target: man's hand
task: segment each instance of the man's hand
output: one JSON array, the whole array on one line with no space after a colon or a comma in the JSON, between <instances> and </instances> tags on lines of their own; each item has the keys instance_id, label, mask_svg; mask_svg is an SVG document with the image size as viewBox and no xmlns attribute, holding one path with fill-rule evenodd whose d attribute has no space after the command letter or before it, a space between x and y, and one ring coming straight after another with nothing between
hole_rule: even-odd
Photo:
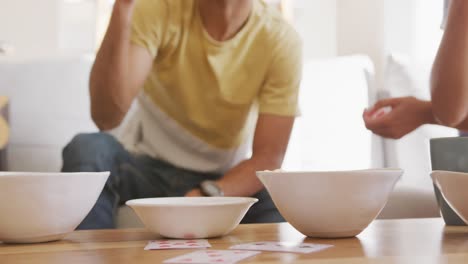
<instances>
[{"instance_id":1,"label":"man's hand","mask_svg":"<svg viewBox=\"0 0 468 264\"><path fill-rule=\"evenodd\" d=\"M280 116L269 114L260 114L257 123L255 131L251 158L242 162L227 172L217 183L226 196L233 196L246 197L251 196L262 190L264 186L256 176L256 171L268 170L272 170L281 168L284 156L287 148L295 117L291 116Z\"/></svg>"},{"instance_id":2,"label":"man's hand","mask_svg":"<svg viewBox=\"0 0 468 264\"><path fill-rule=\"evenodd\" d=\"M378 102L370 109L364 112L363 117L366 127L374 133L387 138L399 139L413 131L422 125L427 124L434 124L435 122L432 112L432 107L431 102L419 100L413 97L403 97L401 98L397 98L385 99ZM378 111L385 107L391 107L391 111L380 116Z\"/></svg>"},{"instance_id":3,"label":"man's hand","mask_svg":"<svg viewBox=\"0 0 468 264\"><path fill-rule=\"evenodd\" d=\"M203 196L200 190L198 189L194 189L190 191L184 196L187 197L199 197Z\"/></svg>"}]
</instances>

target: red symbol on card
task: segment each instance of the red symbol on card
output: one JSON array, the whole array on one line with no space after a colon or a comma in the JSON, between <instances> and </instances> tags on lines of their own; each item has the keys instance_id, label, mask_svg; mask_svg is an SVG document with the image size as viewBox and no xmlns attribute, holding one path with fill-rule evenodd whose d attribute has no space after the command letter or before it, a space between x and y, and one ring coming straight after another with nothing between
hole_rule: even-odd
<instances>
[{"instance_id":1,"label":"red symbol on card","mask_svg":"<svg viewBox=\"0 0 468 264\"><path fill-rule=\"evenodd\" d=\"M213 261L217 262L223 262L225 260L221 259L217 259Z\"/></svg>"},{"instance_id":2,"label":"red symbol on card","mask_svg":"<svg viewBox=\"0 0 468 264\"><path fill-rule=\"evenodd\" d=\"M187 262L191 262L194 260L190 258L185 258L187 259L182 259L181 261Z\"/></svg>"}]
</instances>

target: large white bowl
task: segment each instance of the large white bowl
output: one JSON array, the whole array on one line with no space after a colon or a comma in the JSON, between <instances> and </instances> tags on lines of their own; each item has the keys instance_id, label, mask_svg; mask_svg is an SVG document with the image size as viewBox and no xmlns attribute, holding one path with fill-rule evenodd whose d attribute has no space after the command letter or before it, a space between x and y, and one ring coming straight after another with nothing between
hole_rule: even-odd
<instances>
[{"instance_id":1,"label":"large white bowl","mask_svg":"<svg viewBox=\"0 0 468 264\"><path fill-rule=\"evenodd\" d=\"M73 231L87 215L94 205L109 175L109 172L97 173L43 173L9 172L0 172L0 241L8 243L34 243L52 241L61 239L68 233Z\"/></svg>"},{"instance_id":2,"label":"large white bowl","mask_svg":"<svg viewBox=\"0 0 468 264\"><path fill-rule=\"evenodd\" d=\"M447 171L433 171L431 174L434 183L440 191L447 202L450 206L464 222L468 224L468 173L453 172Z\"/></svg>"},{"instance_id":3,"label":"large white bowl","mask_svg":"<svg viewBox=\"0 0 468 264\"><path fill-rule=\"evenodd\" d=\"M141 220L150 231L159 235L170 238L185 239L219 237L227 234L236 228L251 206L259 200L255 198L225 197L172 197L170 198L154 198L130 200L125 203L134 210Z\"/></svg>"},{"instance_id":4,"label":"large white bowl","mask_svg":"<svg viewBox=\"0 0 468 264\"><path fill-rule=\"evenodd\" d=\"M396 183L404 172L398 169L381 169L376 170L321 172L257 172L258 177L266 187L278 209L288 222L303 234L310 237L327 238L352 237L357 235L365 229L377 216L385 205Z\"/></svg>"}]
</instances>

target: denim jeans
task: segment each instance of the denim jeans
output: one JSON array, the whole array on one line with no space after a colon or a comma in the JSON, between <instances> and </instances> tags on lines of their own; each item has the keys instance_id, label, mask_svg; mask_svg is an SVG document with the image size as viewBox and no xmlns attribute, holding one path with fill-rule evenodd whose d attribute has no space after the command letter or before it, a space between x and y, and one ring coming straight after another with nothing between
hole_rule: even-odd
<instances>
[{"instance_id":1,"label":"denim jeans","mask_svg":"<svg viewBox=\"0 0 468 264\"><path fill-rule=\"evenodd\" d=\"M201 181L208 179L215 180L223 176L216 174L201 173L176 167L168 163L151 158L145 155L135 155L129 152L111 135L104 133L95 133L91 134L79 134L63 149L63 172L90 172L111 171L110 176L94 207L77 229L106 229L115 228L115 215L119 206L132 199L155 197L180 197L192 189L197 187ZM279 213L266 190L263 190L254 196L260 200L248 212L241 223L262 223L281 222L285 220Z\"/></svg>"}]
</instances>

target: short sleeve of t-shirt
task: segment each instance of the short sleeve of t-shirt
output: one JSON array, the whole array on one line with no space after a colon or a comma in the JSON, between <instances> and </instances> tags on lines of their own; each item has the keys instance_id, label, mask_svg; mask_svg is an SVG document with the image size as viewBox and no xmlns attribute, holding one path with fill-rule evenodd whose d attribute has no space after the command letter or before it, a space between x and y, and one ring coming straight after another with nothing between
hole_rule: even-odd
<instances>
[{"instance_id":1,"label":"short sleeve of t-shirt","mask_svg":"<svg viewBox=\"0 0 468 264\"><path fill-rule=\"evenodd\" d=\"M260 91L259 100L259 112L284 116L295 116L299 114L298 103L298 96L302 73L302 43L296 31L290 27L279 35L276 48L272 50L273 54L272 63L268 71L265 82Z\"/></svg>"},{"instance_id":2,"label":"short sleeve of t-shirt","mask_svg":"<svg viewBox=\"0 0 468 264\"><path fill-rule=\"evenodd\" d=\"M131 42L142 47L147 49L153 57L156 57L158 49L161 45L164 34L164 31L168 25L169 13L167 0L136 0L135 6L132 19L131 30Z\"/></svg>"}]
</instances>

